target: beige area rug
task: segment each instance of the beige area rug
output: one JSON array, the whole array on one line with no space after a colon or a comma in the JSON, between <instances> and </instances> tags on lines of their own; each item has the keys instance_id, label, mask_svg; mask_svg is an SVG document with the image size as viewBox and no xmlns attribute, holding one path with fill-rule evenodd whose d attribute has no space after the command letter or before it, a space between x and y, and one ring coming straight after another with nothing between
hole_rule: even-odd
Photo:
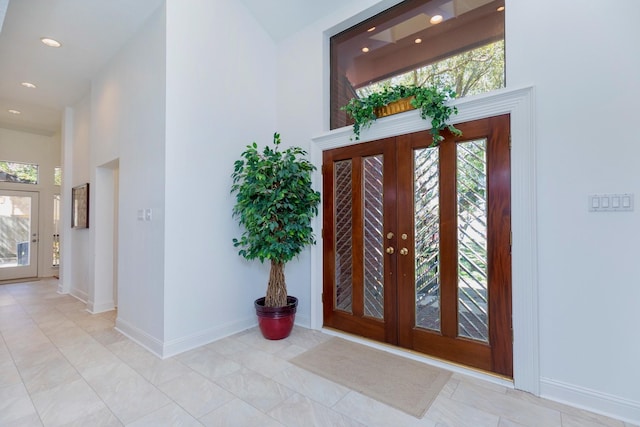
<instances>
[{"instance_id":1,"label":"beige area rug","mask_svg":"<svg viewBox=\"0 0 640 427\"><path fill-rule=\"evenodd\" d=\"M337 383L341 384L379 401L394 407L418 418L422 417L451 376L450 372L380 350L338 338L333 338L290 360L291 363Z\"/></svg>"}]
</instances>

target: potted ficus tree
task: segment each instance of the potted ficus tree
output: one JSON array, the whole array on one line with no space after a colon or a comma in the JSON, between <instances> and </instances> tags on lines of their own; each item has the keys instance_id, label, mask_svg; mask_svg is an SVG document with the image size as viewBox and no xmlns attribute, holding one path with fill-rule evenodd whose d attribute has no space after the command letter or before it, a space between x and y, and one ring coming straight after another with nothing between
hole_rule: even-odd
<instances>
[{"instance_id":1,"label":"potted ficus tree","mask_svg":"<svg viewBox=\"0 0 640 427\"><path fill-rule=\"evenodd\" d=\"M261 331L266 339L282 339L288 336L293 326L298 299L288 295L284 272L285 264L299 254L305 246L316 243L311 222L318 212L320 193L312 188L311 174L316 168L306 157L306 152L300 147L290 147L280 151L281 137L275 132L272 147L267 144L261 152L256 143L247 146L240 159L235 161L231 191L236 197L233 215L243 229L241 237L233 239L233 245L239 249L239 255L249 260L269 261L271 266L265 297L257 299L254 303Z\"/></svg>"}]
</instances>

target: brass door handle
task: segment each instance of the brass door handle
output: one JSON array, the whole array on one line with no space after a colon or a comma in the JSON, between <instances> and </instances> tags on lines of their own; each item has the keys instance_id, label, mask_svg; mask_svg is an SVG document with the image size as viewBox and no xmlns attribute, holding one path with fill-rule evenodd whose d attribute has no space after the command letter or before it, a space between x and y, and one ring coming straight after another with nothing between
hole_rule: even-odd
<instances>
[{"instance_id":1,"label":"brass door handle","mask_svg":"<svg viewBox=\"0 0 640 427\"><path fill-rule=\"evenodd\" d=\"M402 248L400 251L400 253L401 255L406 256L408 253L408 249L406 248Z\"/></svg>"},{"instance_id":2,"label":"brass door handle","mask_svg":"<svg viewBox=\"0 0 640 427\"><path fill-rule=\"evenodd\" d=\"M393 254L395 251L393 247L387 247L386 249L386 253L389 254Z\"/></svg>"}]
</instances>

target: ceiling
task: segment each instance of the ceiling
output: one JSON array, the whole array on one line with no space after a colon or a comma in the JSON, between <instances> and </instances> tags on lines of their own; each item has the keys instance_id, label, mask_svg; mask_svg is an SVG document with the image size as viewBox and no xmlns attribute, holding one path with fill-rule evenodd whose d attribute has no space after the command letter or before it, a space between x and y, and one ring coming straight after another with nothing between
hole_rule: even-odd
<instances>
[{"instance_id":1,"label":"ceiling","mask_svg":"<svg viewBox=\"0 0 640 427\"><path fill-rule=\"evenodd\" d=\"M73 105L88 93L92 79L134 34L154 11L163 4L165 0L0 0L0 127L36 133L49 136L59 132L63 108ZM314 21L355 0L334 0L312 1L290 0L240 0L276 42L298 31ZM63 44L60 48L49 48L39 41L43 37L54 38ZM36 89L23 87L21 82L29 82L36 85ZM21 114L11 114L7 110L18 110Z\"/></svg>"},{"instance_id":2,"label":"ceiling","mask_svg":"<svg viewBox=\"0 0 640 427\"><path fill-rule=\"evenodd\" d=\"M86 94L90 87L91 79L136 31L147 18L162 4L164 0L0 0L0 127L49 135L59 132L63 107L74 104ZM54 38L63 44L60 48L49 48L39 41L43 37ZM22 81L35 84L38 88L32 89L21 86ZM9 109L21 111L19 115L8 113ZM4 23L1 19L5 10Z\"/></svg>"},{"instance_id":3,"label":"ceiling","mask_svg":"<svg viewBox=\"0 0 640 427\"><path fill-rule=\"evenodd\" d=\"M240 0L252 13L258 21L276 42L278 42L299 31L305 27L321 18L354 2L354 0Z\"/></svg>"}]
</instances>

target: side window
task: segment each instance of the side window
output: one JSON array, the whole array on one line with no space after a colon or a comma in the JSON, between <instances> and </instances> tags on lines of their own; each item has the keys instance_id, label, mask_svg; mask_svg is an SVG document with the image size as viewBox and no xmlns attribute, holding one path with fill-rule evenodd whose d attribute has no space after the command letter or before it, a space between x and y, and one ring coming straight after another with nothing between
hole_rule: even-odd
<instances>
[{"instance_id":1,"label":"side window","mask_svg":"<svg viewBox=\"0 0 640 427\"><path fill-rule=\"evenodd\" d=\"M331 130L352 123L344 111L339 110L352 98L366 96L385 87L400 84L421 86L434 84L452 87L459 97L491 91L505 86L504 32L504 0L407 0L332 37L330 41L331 80L330 85Z\"/></svg>"},{"instance_id":2,"label":"side window","mask_svg":"<svg viewBox=\"0 0 640 427\"><path fill-rule=\"evenodd\" d=\"M0 181L5 182L9 182L33 184L38 184L38 164L30 164L5 161L0 161Z\"/></svg>"}]
</instances>

